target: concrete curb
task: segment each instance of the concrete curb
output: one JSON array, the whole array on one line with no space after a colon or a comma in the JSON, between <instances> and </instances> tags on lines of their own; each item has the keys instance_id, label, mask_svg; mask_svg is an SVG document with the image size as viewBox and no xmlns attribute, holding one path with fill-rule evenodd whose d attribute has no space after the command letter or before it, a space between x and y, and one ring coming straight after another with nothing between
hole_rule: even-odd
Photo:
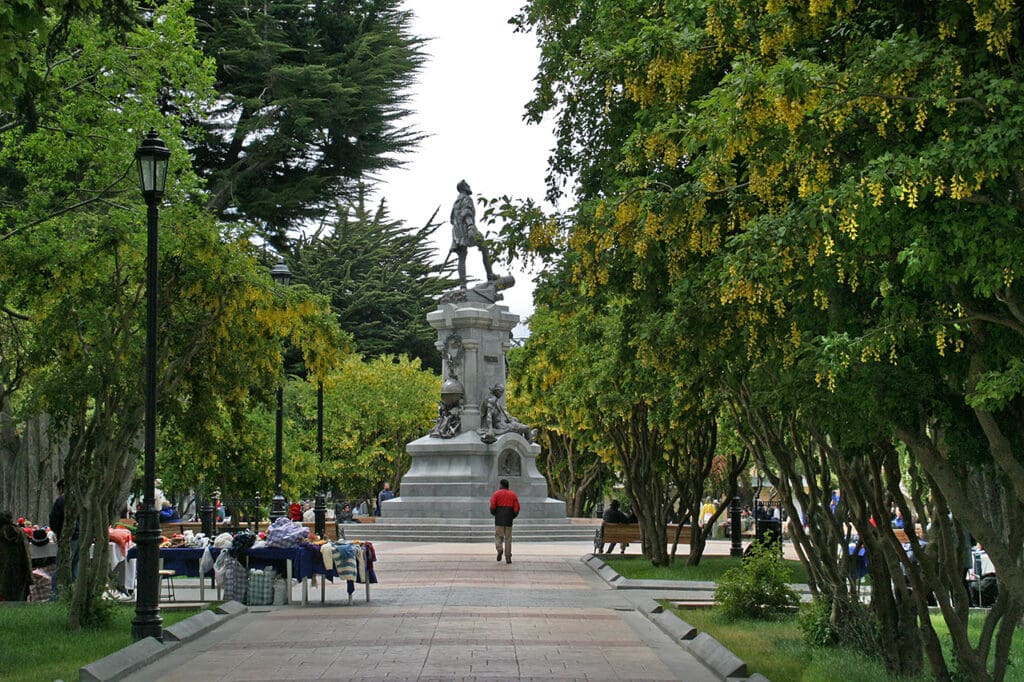
<instances>
[{"instance_id":1,"label":"concrete curb","mask_svg":"<svg viewBox=\"0 0 1024 682\"><path fill-rule=\"evenodd\" d=\"M683 643L684 647L713 671L725 679L737 678L742 679L747 678L746 663L730 651L708 633L699 633L694 639Z\"/></svg>"},{"instance_id":2,"label":"concrete curb","mask_svg":"<svg viewBox=\"0 0 1024 682\"><path fill-rule=\"evenodd\" d=\"M646 617L677 642L681 642L694 639L698 633L695 627L679 618L676 614L670 611L665 611L661 604L652 599L648 608L641 607Z\"/></svg>"},{"instance_id":3,"label":"concrete curb","mask_svg":"<svg viewBox=\"0 0 1024 682\"><path fill-rule=\"evenodd\" d=\"M767 682L763 675L758 674L748 677L746 663L734 654L709 634L697 632L696 628L682 620L671 611L667 611L653 599L648 604L642 605L637 609L660 629L724 680L746 680L750 682ZM582 560L614 589L622 589L625 579L596 556L590 554ZM680 581L633 581L628 589L664 589L667 584ZM715 583L701 582L694 584L694 589L704 590L707 586ZM673 589L686 589L677 586Z\"/></svg>"},{"instance_id":4,"label":"concrete curb","mask_svg":"<svg viewBox=\"0 0 1024 682\"><path fill-rule=\"evenodd\" d=\"M213 610L205 610L164 630L164 642L152 637L147 637L105 657L80 668L79 679L84 682L113 682L121 679L141 668L154 662L179 647L184 643L200 636L223 624L239 615L248 611L247 607L235 601L225 603Z\"/></svg>"}]
</instances>

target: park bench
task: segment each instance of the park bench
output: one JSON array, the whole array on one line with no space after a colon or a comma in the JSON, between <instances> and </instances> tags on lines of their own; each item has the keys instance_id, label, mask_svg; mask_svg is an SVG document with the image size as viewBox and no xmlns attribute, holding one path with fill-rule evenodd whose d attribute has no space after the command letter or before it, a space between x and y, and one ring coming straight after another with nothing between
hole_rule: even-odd
<instances>
[{"instance_id":1,"label":"park bench","mask_svg":"<svg viewBox=\"0 0 1024 682\"><path fill-rule=\"evenodd\" d=\"M909 537L905 529L895 528L893 532L897 539L901 544L909 544ZM917 534L919 538L923 539L924 536L922 528L917 528Z\"/></svg>"},{"instance_id":2,"label":"park bench","mask_svg":"<svg viewBox=\"0 0 1024 682\"><path fill-rule=\"evenodd\" d=\"M642 538L639 523L626 524L618 523L602 523L595 539L595 553L602 553L603 545L615 543L621 547L626 543L639 543ZM684 525L680 531L679 544L689 544L691 539L691 529L690 525ZM670 544L674 541L677 528L677 524L668 524L666 528L667 540Z\"/></svg>"}]
</instances>

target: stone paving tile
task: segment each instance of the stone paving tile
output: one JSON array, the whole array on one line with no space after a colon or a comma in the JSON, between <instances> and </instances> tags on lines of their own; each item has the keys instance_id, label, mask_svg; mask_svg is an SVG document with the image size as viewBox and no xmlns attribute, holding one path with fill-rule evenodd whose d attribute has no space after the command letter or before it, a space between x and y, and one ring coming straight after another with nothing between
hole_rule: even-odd
<instances>
[{"instance_id":1,"label":"stone paving tile","mask_svg":"<svg viewBox=\"0 0 1024 682\"><path fill-rule=\"evenodd\" d=\"M640 591L613 591L579 560L589 548L519 545L513 565L495 562L490 544L441 546L377 542L379 584L372 586L371 602L348 604L344 586L327 583L327 604L320 605L318 594L309 606L270 607L238 617L127 678L131 680L342 680L562 680L714 680L715 676L635 610L635 599L650 599Z\"/></svg>"}]
</instances>

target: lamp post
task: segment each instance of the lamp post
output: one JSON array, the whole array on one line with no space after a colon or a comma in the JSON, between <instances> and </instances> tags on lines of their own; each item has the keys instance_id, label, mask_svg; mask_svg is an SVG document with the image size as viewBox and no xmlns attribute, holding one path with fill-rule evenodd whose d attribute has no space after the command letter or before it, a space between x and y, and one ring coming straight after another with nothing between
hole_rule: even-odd
<instances>
[{"instance_id":1,"label":"lamp post","mask_svg":"<svg viewBox=\"0 0 1024 682\"><path fill-rule=\"evenodd\" d=\"M136 533L137 555L136 613L132 623L132 636L136 641L150 636L162 641L163 631L159 605L159 544L161 535L155 498L156 400L158 266L158 212L165 185L170 152L155 130L150 130L135 153L139 175L141 192L148 208L147 215L146 299L147 303L145 359L144 494L143 508L137 512L138 527Z\"/></svg>"},{"instance_id":2,"label":"lamp post","mask_svg":"<svg viewBox=\"0 0 1024 682\"><path fill-rule=\"evenodd\" d=\"M326 532L326 516L325 495L323 471L324 460L323 439L323 382L318 379L317 392L317 448L320 464L319 491L315 498L314 507L314 531L317 536L322 539Z\"/></svg>"},{"instance_id":3,"label":"lamp post","mask_svg":"<svg viewBox=\"0 0 1024 682\"><path fill-rule=\"evenodd\" d=\"M732 497L730 508L731 534L730 556L735 557L743 557L743 552L741 537L741 514L742 514L739 494Z\"/></svg>"},{"instance_id":4,"label":"lamp post","mask_svg":"<svg viewBox=\"0 0 1024 682\"><path fill-rule=\"evenodd\" d=\"M272 500L270 518L271 522L285 515L285 500L283 493L283 384L278 386L277 394L276 429L275 436L275 493ZM291 273L286 263L282 260L273 267L270 272L272 278L280 286L287 287L291 278Z\"/></svg>"}]
</instances>

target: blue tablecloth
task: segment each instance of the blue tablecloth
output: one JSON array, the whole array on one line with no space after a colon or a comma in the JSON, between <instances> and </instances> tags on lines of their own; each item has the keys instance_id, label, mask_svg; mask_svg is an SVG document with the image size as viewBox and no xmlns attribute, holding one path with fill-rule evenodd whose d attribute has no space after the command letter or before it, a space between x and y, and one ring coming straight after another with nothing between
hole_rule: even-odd
<instances>
[{"instance_id":1,"label":"blue tablecloth","mask_svg":"<svg viewBox=\"0 0 1024 682\"><path fill-rule=\"evenodd\" d=\"M160 548L159 555L164 569L175 571L176 575L191 577L200 577L199 565L204 551L203 548L182 547L184 548ZM128 550L127 559L137 559L137 545ZM215 561L221 551L220 549L211 547L210 551ZM213 572L211 568L205 575L212 576Z\"/></svg>"}]
</instances>

